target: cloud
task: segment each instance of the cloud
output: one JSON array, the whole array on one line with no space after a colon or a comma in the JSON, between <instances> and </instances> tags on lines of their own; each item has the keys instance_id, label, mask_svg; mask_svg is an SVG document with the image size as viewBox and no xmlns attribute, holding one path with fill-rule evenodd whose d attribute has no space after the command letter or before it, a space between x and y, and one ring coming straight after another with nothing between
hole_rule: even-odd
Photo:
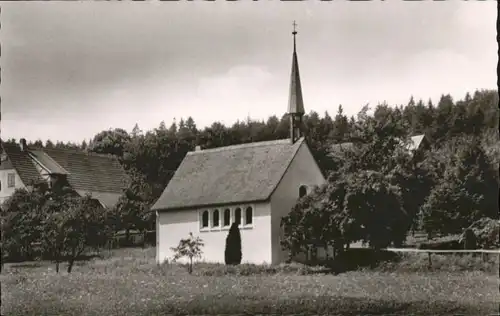
<instances>
[{"instance_id":1,"label":"cloud","mask_svg":"<svg viewBox=\"0 0 500 316\"><path fill-rule=\"evenodd\" d=\"M393 1L361 3L349 2L233 2L167 3L91 2L15 2L2 5L2 84L0 88L2 99L2 135L9 137L68 139L78 140L110 127L132 128L137 121L144 130L156 127L161 120L192 116L200 127L219 120L231 123L248 115L257 118L283 114L286 108L291 61L291 21L298 22L298 52L306 110L334 113L341 102L348 114L354 114L367 102L373 104L385 100L391 104L406 103L412 93L426 99L450 92L463 96L462 91L493 86L496 82L495 66L497 62L494 2L403 2Z\"/></svg>"}]
</instances>

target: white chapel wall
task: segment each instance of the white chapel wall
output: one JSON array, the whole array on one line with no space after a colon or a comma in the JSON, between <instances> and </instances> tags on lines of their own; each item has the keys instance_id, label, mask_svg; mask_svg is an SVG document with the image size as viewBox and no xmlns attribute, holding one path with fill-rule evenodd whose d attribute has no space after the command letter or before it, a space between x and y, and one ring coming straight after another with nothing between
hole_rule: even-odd
<instances>
[{"instance_id":1,"label":"white chapel wall","mask_svg":"<svg viewBox=\"0 0 500 316\"><path fill-rule=\"evenodd\" d=\"M281 225L281 218L289 213L299 198L299 189L301 185L306 185L308 192L316 185L320 185L326 182L309 149L304 142L299 149L288 170L271 198L272 218L272 242L273 264L283 263L287 258L289 253L282 250L280 243L282 232Z\"/></svg>"},{"instance_id":2,"label":"white chapel wall","mask_svg":"<svg viewBox=\"0 0 500 316\"><path fill-rule=\"evenodd\" d=\"M170 247L176 247L182 238L187 238L190 232L202 239L204 243L202 258L197 261L224 263L224 257L225 241L228 234L229 227L223 227L223 212L227 207L216 207L200 208L188 210L168 211L159 213L157 226L158 230L157 241L158 245L157 254L157 262L163 262L166 258L170 261L173 256ZM234 211L237 206L244 210L247 206L252 206L253 220L251 225L244 225L244 219L240 228L240 232L242 240L242 263L253 263L258 264L267 263L271 263L271 226L270 207L269 203L252 203L248 204L234 205L229 206L234 217ZM218 209L220 214L219 221L220 227L210 227L208 229L201 228L201 215L203 211L209 210L211 215L214 209ZM210 226L212 223L212 218L210 218Z\"/></svg>"}]
</instances>

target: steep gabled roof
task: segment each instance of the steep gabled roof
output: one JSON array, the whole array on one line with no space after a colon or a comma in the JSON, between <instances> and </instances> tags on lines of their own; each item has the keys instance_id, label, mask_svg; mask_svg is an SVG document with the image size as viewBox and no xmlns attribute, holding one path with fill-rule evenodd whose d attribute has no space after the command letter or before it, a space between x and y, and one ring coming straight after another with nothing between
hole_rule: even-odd
<instances>
[{"instance_id":1,"label":"steep gabled roof","mask_svg":"<svg viewBox=\"0 0 500 316\"><path fill-rule=\"evenodd\" d=\"M58 169L63 168L58 172L66 172L68 181L72 188L78 191L95 192L102 192L121 193L126 186L129 179L122 167L116 158L101 155L91 154L82 151L70 149L50 149L44 148L43 152L49 156L53 161L57 163Z\"/></svg>"},{"instance_id":2,"label":"steep gabled roof","mask_svg":"<svg viewBox=\"0 0 500 316\"><path fill-rule=\"evenodd\" d=\"M42 180L41 176L35 167L30 156L29 155L28 151L21 151L19 145L14 143L8 143L2 142L1 144L3 149L7 155L11 164L18 174L21 180L26 187L32 183L30 182L37 182Z\"/></svg>"},{"instance_id":3,"label":"steep gabled roof","mask_svg":"<svg viewBox=\"0 0 500 316\"><path fill-rule=\"evenodd\" d=\"M186 156L162 194L154 205L153 210L167 210L236 203L264 201L268 199L281 180L300 147L305 142L302 138L293 144L289 139L254 143L190 152Z\"/></svg>"}]
</instances>

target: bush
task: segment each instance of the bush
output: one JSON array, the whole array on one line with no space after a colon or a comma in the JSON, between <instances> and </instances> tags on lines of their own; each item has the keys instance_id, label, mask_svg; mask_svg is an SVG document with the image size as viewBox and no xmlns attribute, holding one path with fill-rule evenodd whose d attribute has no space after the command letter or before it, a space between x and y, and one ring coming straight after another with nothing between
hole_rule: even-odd
<instances>
[{"instance_id":1,"label":"bush","mask_svg":"<svg viewBox=\"0 0 500 316\"><path fill-rule=\"evenodd\" d=\"M483 249L496 249L500 248L499 234L500 232L500 221L486 217L481 219L480 219L468 227L475 234L476 238L477 247Z\"/></svg>"},{"instance_id":2,"label":"bush","mask_svg":"<svg viewBox=\"0 0 500 316\"><path fill-rule=\"evenodd\" d=\"M225 263L228 265L236 265L240 264L242 260L241 241L241 237L237 223L233 223L229 230L228 235L226 239L225 256Z\"/></svg>"}]
</instances>

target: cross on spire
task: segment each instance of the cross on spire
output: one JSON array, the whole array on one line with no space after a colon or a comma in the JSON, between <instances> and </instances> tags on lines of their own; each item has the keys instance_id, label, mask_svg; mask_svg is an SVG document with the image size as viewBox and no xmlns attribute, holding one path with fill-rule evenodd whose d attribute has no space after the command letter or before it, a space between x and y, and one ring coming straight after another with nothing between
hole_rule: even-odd
<instances>
[{"instance_id":1,"label":"cross on spire","mask_svg":"<svg viewBox=\"0 0 500 316\"><path fill-rule=\"evenodd\" d=\"M296 48L296 36L297 32L296 29L297 23L296 25L295 19L292 24L293 26L293 33L292 31L293 37L294 52L295 54Z\"/></svg>"}]
</instances>

